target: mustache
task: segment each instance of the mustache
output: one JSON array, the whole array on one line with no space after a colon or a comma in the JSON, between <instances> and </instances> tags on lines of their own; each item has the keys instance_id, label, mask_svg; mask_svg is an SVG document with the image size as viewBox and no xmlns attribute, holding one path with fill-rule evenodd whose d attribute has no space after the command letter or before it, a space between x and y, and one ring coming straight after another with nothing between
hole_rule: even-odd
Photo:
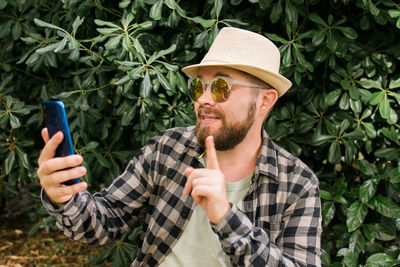
<instances>
[{"instance_id":1,"label":"mustache","mask_svg":"<svg viewBox=\"0 0 400 267\"><path fill-rule=\"evenodd\" d=\"M212 113L221 118L224 117L224 113L221 111L215 108L210 107L206 106L200 106L198 109L197 114L197 118L199 118L202 112L205 113Z\"/></svg>"}]
</instances>

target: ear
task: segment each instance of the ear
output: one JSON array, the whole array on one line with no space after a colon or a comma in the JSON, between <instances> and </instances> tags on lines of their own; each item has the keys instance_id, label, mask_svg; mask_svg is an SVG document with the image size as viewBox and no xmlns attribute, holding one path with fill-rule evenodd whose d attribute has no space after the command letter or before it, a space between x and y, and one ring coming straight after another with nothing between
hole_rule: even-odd
<instances>
[{"instance_id":1,"label":"ear","mask_svg":"<svg viewBox=\"0 0 400 267\"><path fill-rule=\"evenodd\" d=\"M260 94L261 98L260 113L264 115L265 116L268 114L278 99L278 92L274 89L264 89L266 90L261 90Z\"/></svg>"}]
</instances>

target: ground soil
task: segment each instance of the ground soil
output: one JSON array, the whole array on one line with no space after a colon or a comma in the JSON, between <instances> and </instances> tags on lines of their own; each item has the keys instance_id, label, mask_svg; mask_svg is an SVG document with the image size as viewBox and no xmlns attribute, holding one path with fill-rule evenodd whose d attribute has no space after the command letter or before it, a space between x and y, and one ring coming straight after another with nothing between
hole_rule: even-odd
<instances>
[{"instance_id":1,"label":"ground soil","mask_svg":"<svg viewBox=\"0 0 400 267\"><path fill-rule=\"evenodd\" d=\"M93 247L80 243L72 241L67 238L60 232L56 230L48 233L41 229L33 236L29 238L28 233L33 225L27 218L14 218L10 220L5 220L0 217L0 267L11 267L30 266L34 267L41 266L91 266L86 263L89 255L96 256L104 250L104 248L98 247ZM102 264L102 266L112 266L110 265Z\"/></svg>"}]
</instances>

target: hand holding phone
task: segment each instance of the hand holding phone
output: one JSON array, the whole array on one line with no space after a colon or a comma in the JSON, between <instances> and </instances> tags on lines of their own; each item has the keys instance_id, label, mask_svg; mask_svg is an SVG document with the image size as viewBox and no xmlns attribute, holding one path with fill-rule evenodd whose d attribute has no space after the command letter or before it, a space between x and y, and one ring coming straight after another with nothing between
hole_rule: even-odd
<instances>
[{"instance_id":1,"label":"hand holding phone","mask_svg":"<svg viewBox=\"0 0 400 267\"><path fill-rule=\"evenodd\" d=\"M83 162L83 158L79 155L74 155L63 157L54 157L56 149L60 144L64 138L61 131L57 133L51 138L49 136L48 129L44 128L41 132L42 137L45 143L45 145L38 160L39 167L37 171L37 175L40 179L40 183L47 195L57 206L61 206L66 202L70 200L74 195L87 188L86 182L82 182L68 186L63 185L62 183L76 177L80 177L86 174L86 168L82 166L78 166Z\"/></svg>"},{"instance_id":2,"label":"hand holding phone","mask_svg":"<svg viewBox=\"0 0 400 267\"><path fill-rule=\"evenodd\" d=\"M50 138L58 132L60 131L63 132L64 137L62 142L59 145L56 150L55 157L63 157L67 156L74 155L74 152L70 133L66 114L63 101L43 101L42 106L45 113L46 121L46 126L48 130L49 138ZM67 185L72 185L80 182L80 178L76 178L62 183L62 184Z\"/></svg>"}]
</instances>

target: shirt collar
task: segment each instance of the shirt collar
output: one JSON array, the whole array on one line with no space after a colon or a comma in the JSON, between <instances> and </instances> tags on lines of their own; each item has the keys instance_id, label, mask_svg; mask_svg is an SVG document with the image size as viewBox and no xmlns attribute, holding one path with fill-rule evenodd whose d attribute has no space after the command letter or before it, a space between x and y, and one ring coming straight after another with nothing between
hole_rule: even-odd
<instances>
[{"instance_id":1,"label":"shirt collar","mask_svg":"<svg viewBox=\"0 0 400 267\"><path fill-rule=\"evenodd\" d=\"M267 133L264 128L262 131L262 147L257 161L255 173L257 178L257 173L264 175L278 182L278 165L277 160L278 158L276 145L272 142Z\"/></svg>"}]
</instances>

